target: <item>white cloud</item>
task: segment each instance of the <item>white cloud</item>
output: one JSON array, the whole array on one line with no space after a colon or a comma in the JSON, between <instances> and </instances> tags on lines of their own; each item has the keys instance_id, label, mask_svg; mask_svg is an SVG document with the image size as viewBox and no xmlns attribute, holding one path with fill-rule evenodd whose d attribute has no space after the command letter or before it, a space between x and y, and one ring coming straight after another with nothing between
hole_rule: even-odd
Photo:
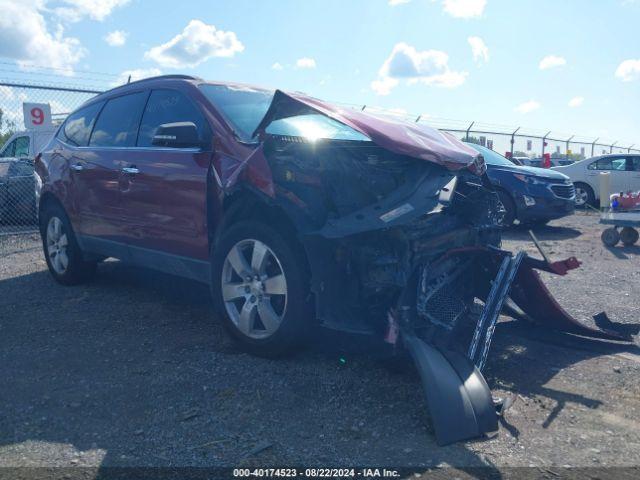
<instances>
[{"instance_id":1,"label":"white cloud","mask_svg":"<svg viewBox=\"0 0 640 480\"><path fill-rule=\"evenodd\" d=\"M476 36L468 37L468 42L472 50L474 61L478 64L482 64L488 62L489 58L489 50L482 38Z\"/></svg>"},{"instance_id":2,"label":"white cloud","mask_svg":"<svg viewBox=\"0 0 640 480\"><path fill-rule=\"evenodd\" d=\"M568 106L572 108L576 108L582 106L584 102L584 97L582 97L578 96L573 98L569 101Z\"/></svg>"},{"instance_id":3,"label":"white cloud","mask_svg":"<svg viewBox=\"0 0 640 480\"><path fill-rule=\"evenodd\" d=\"M566 59L563 57L555 55L548 55L541 60L539 66L540 69L543 70L566 65Z\"/></svg>"},{"instance_id":4,"label":"white cloud","mask_svg":"<svg viewBox=\"0 0 640 480\"><path fill-rule=\"evenodd\" d=\"M64 6L53 9L55 13L62 18L68 21L74 22L79 21L86 17L99 21L102 21L111 14L114 9L126 5L131 0L62 0Z\"/></svg>"},{"instance_id":5,"label":"white cloud","mask_svg":"<svg viewBox=\"0 0 640 480\"><path fill-rule=\"evenodd\" d=\"M192 68L213 57L231 57L243 51L244 47L234 32L218 30L213 25L209 25L199 20L191 20L182 32L163 44L152 48L145 53L145 58L153 60L161 66L169 68Z\"/></svg>"},{"instance_id":6,"label":"white cloud","mask_svg":"<svg viewBox=\"0 0 640 480\"><path fill-rule=\"evenodd\" d=\"M388 3L391 6L396 6L408 3L412 0L389 0Z\"/></svg>"},{"instance_id":7,"label":"white cloud","mask_svg":"<svg viewBox=\"0 0 640 480\"><path fill-rule=\"evenodd\" d=\"M371 88L380 95L386 95L403 80L410 84L422 83L428 85L449 88L453 88L463 84L468 73L453 71L448 66L449 57L447 53L435 50L417 51L414 47L404 43L399 43L394 46L391 54L384 62L379 72L379 77L371 83Z\"/></svg>"},{"instance_id":8,"label":"white cloud","mask_svg":"<svg viewBox=\"0 0 640 480\"><path fill-rule=\"evenodd\" d=\"M284 68L278 61L271 66L271 69L280 71L281 70L285 69Z\"/></svg>"},{"instance_id":9,"label":"white cloud","mask_svg":"<svg viewBox=\"0 0 640 480\"><path fill-rule=\"evenodd\" d=\"M379 95L386 95L390 94L392 89L396 87L399 83L399 80L389 77L382 77L381 79L375 80L371 82L371 89Z\"/></svg>"},{"instance_id":10,"label":"white cloud","mask_svg":"<svg viewBox=\"0 0 640 480\"><path fill-rule=\"evenodd\" d=\"M73 66L79 62L86 54L86 50L76 38L65 36L63 26L57 25L54 32L50 31L41 12L46 7L43 0L0 0L0 57L9 58L16 61L21 68L28 69L30 65L46 66L52 68L60 69L60 73L66 75L73 75Z\"/></svg>"},{"instance_id":11,"label":"white cloud","mask_svg":"<svg viewBox=\"0 0 640 480\"><path fill-rule=\"evenodd\" d=\"M111 46L116 47L124 46L128 35L126 32L119 30L114 30L116 31L109 32L104 38L107 44Z\"/></svg>"},{"instance_id":12,"label":"white cloud","mask_svg":"<svg viewBox=\"0 0 640 480\"><path fill-rule=\"evenodd\" d=\"M445 12L454 17L459 18L470 18L482 16L488 0L443 0L443 7Z\"/></svg>"},{"instance_id":13,"label":"white cloud","mask_svg":"<svg viewBox=\"0 0 640 480\"><path fill-rule=\"evenodd\" d=\"M515 111L520 113L525 114L532 112L539 109L541 107L540 103L534 100L530 100L528 101L523 103L519 105L515 108Z\"/></svg>"},{"instance_id":14,"label":"white cloud","mask_svg":"<svg viewBox=\"0 0 640 480\"><path fill-rule=\"evenodd\" d=\"M296 62L296 67L300 69L312 69L316 68L316 63L315 59L307 57L299 58Z\"/></svg>"},{"instance_id":15,"label":"white cloud","mask_svg":"<svg viewBox=\"0 0 640 480\"><path fill-rule=\"evenodd\" d=\"M162 74L161 70L154 68L150 68L148 69L136 69L126 70L120 73L116 81L112 82L112 86L116 86L121 85L127 83L130 76L132 81L134 81L146 78L151 77L157 76Z\"/></svg>"},{"instance_id":16,"label":"white cloud","mask_svg":"<svg viewBox=\"0 0 640 480\"><path fill-rule=\"evenodd\" d=\"M622 62L618 67L615 73L616 77L624 82L629 82L637 80L640 80L640 59L630 59Z\"/></svg>"}]
</instances>

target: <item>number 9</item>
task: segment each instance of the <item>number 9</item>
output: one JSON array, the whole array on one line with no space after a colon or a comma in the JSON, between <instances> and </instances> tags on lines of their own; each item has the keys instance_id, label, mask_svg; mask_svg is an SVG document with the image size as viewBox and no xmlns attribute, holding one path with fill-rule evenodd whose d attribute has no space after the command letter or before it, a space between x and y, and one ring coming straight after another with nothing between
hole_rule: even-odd
<instances>
[{"instance_id":1,"label":"number 9","mask_svg":"<svg viewBox=\"0 0 640 480\"><path fill-rule=\"evenodd\" d=\"M37 125L42 125L44 121L44 113L42 109L37 107L31 109L32 124Z\"/></svg>"}]
</instances>

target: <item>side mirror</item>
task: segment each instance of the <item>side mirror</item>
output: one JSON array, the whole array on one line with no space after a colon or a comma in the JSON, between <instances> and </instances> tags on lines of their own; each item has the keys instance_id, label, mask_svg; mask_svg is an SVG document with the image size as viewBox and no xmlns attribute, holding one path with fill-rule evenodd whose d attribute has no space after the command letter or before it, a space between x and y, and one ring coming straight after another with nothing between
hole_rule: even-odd
<instances>
[{"instance_id":1,"label":"side mirror","mask_svg":"<svg viewBox=\"0 0 640 480\"><path fill-rule=\"evenodd\" d=\"M202 148L203 144L200 139L196 125L192 122L177 122L175 123L163 124L158 127L152 139L152 145L157 147L174 148Z\"/></svg>"}]
</instances>

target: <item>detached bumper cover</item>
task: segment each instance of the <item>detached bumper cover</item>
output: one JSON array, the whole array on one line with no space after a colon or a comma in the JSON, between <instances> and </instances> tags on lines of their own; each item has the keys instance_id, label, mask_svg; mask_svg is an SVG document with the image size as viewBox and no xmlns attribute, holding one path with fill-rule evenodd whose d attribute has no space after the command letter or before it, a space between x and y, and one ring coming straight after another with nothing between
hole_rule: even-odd
<instances>
[{"instance_id":1,"label":"detached bumper cover","mask_svg":"<svg viewBox=\"0 0 640 480\"><path fill-rule=\"evenodd\" d=\"M597 323L611 329L594 328L582 324L566 312L551 295L534 269L539 269L552 273L563 275L581 264L574 258L554 263L534 259L521 252L514 256L507 252L494 250L494 263L498 264L497 273L488 292L483 298L485 305L478 319L467 355L463 355L431 337L423 338L419 337L410 318L398 318L399 332L415 363L423 384L438 444L444 445L485 435L497 431L498 414L489 388L481 372L485 364L498 316L511 310L503 307L509 297L517 304L525 317L541 326L555 330L590 337L619 341L632 340L628 333L613 330L616 324L610 321ZM400 304L399 310L406 317L408 309ZM416 297L410 294L403 297L405 302Z\"/></svg>"}]
</instances>

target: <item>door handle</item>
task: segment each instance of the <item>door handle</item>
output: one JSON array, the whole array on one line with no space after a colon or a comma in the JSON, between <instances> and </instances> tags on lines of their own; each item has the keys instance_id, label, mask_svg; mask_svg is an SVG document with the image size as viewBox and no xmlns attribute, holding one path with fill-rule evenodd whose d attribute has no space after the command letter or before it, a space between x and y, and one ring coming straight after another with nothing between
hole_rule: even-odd
<instances>
[{"instance_id":1,"label":"door handle","mask_svg":"<svg viewBox=\"0 0 640 480\"><path fill-rule=\"evenodd\" d=\"M122 170L123 173L132 174L137 174L139 173L139 169L138 168L134 166L129 166L131 167L123 167Z\"/></svg>"},{"instance_id":2,"label":"door handle","mask_svg":"<svg viewBox=\"0 0 640 480\"><path fill-rule=\"evenodd\" d=\"M73 170L79 172L84 170L84 166L80 163L75 163L77 164L73 164L69 167Z\"/></svg>"}]
</instances>

